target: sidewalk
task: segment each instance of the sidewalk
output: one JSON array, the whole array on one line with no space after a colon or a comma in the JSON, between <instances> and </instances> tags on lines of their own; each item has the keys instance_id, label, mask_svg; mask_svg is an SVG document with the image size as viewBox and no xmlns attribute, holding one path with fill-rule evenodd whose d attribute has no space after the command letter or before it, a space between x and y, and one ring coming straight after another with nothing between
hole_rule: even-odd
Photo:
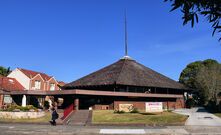
<instances>
[{"instance_id":1,"label":"sidewalk","mask_svg":"<svg viewBox=\"0 0 221 135\"><path fill-rule=\"evenodd\" d=\"M188 126L221 126L221 119L213 114L212 114L208 112L202 107L197 107L199 108L185 109L179 109L174 111L174 113L182 114L184 115L188 115L189 117L186 122L185 125Z\"/></svg>"},{"instance_id":2,"label":"sidewalk","mask_svg":"<svg viewBox=\"0 0 221 135\"><path fill-rule=\"evenodd\" d=\"M116 126L68 126L60 125L56 126L44 125L33 125L35 124L30 125L10 124L0 124L0 135L89 135L110 134L131 134L135 135L136 134L148 135L159 134L164 135L173 134L171 135L180 134L184 135L191 134L221 134L221 128L219 127L198 126L176 126L156 127L138 127L120 126L122 127Z\"/></svg>"}]
</instances>

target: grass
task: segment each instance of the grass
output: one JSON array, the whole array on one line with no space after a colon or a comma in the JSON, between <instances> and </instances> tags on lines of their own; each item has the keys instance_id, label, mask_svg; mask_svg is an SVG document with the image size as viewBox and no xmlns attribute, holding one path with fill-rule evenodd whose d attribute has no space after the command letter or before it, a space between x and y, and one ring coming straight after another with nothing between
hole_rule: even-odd
<instances>
[{"instance_id":1,"label":"grass","mask_svg":"<svg viewBox=\"0 0 221 135\"><path fill-rule=\"evenodd\" d=\"M221 113L215 113L213 114L221 118Z\"/></svg>"},{"instance_id":2,"label":"grass","mask_svg":"<svg viewBox=\"0 0 221 135\"><path fill-rule=\"evenodd\" d=\"M172 113L172 112L154 113L129 113L117 114L110 110L95 110L94 112L93 110L92 123L95 124L139 124L158 125L183 125L185 122L187 118L188 117L183 115Z\"/></svg>"},{"instance_id":3,"label":"grass","mask_svg":"<svg viewBox=\"0 0 221 135\"><path fill-rule=\"evenodd\" d=\"M4 122L19 123L44 123L48 122L51 118L50 112L46 112L45 114L47 114L45 116L38 118L29 118L15 119L4 118L0 118L0 122Z\"/></svg>"}]
</instances>

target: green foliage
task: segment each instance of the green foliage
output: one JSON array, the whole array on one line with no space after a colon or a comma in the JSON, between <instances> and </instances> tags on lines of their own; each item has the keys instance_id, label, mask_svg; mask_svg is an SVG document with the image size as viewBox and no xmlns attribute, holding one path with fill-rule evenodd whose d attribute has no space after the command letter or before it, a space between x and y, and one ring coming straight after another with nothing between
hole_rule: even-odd
<instances>
[{"instance_id":1,"label":"green foliage","mask_svg":"<svg viewBox=\"0 0 221 135\"><path fill-rule=\"evenodd\" d=\"M186 106L187 108L191 108L195 106L195 102L193 98L190 98L186 100Z\"/></svg>"},{"instance_id":2,"label":"green foliage","mask_svg":"<svg viewBox=\"0 0 221 135\"><path fill-rule=\"evenodd\" d=\"M179 8L183 15L182 20L183 18L183 25L185 25L190 22L192 27L194 27L195 22L198 23L198 17L199 15L204 16L207 20L208 22L212 24L213 32L213 36L215 33L216 32L221 32L221 26L219 23L221 16L221 1L219 0L163 0L167 2L168 1L172 2L172 7L171 11L177 10ZM221 38L218 40L221 41Z\"/></svg>"},{"instance_id":3,"label":"green foliage","mask_svg":"<svg viewBox=\"0 0 221 135\"><path fill-rule=\"evenodd\" d=\"M203 61L198 61L188 64L187 66L182 72L179 79L179 82L192 89L196 89L195 94L193 97L199 101L196 101L202 105L206 105L207 104L209 100L214 99L216 102L217 100L218 95L221 91L221 64L219 64L216 60L208 59Z\"/></svg>"},{"instance_id":4,"label":"green foliage","mask_svg":"<svg viewBox=\"0 0 221 135\"><path fill-rule=\"evenodd\" d=\"M45 109L49 109L50 105L49 107L49 102L48 101L44 101L44 107Z\"/></svg>"},{"instance_id":5,"label":"green foliage","mask_svg":"<svg viewBox=\"0 0 221 135\"><path fill-rule=\"evenodd\" d=\"M133 110L129 113L139 113L139 110L137 108L133 108Z\"/></svg>"},{"instance_id":6,"label":"green foliage","mask_svg":"<svg viewBox=\"0 0 221 135\"><path fill-rule=\"evenodd\" d=\"M208 104L206 105L206 109L211 112L213 113L218 112L218 107L217 109L218 105L217 107L216 102L215 100L209 100Z\"/></svg>"},{"instance_id":7,"label":"green foliage","mask_svg":"<svg viewBox=\"0 0 221 135\"><path fill-rule=\"evenodd\" d=\"M195 84L196 76L200 68L201 67L203 66L202 61L198 61L191 63L187 65L187 66L181 73L179 80L179 82L190 88L194 89L196 88Z\"/></svg>"},{"instance_id":8,"label":"green foliage","mask_svg":"<svg viewBox=\"0 0 221 135\"><path fill-rule=\"evenodd\" d=\"M114 110L114 113L122 114L126 112L122 110Z\"/></svg>"},{"instance_id":9,"label":"green foliage","mask_svg":"<svg viewBox=\"0 0 221 135\"><path fill-rule=\"evenodd\" d=\"M0 66L0 77L2 75L3 76L7 76L11 71L10 72L10 67L6 68L2 66Z\"/></svg>"},{"instance_id":10,"label":"green foliage","mask_svg":"<svg viewBox=\"0 0 221 135\"><path fill-rule=\"evenodd\" d=\"M24 111L24 112L32 110L37 111L37 107L36 109L34 106L30 105L28 105L25 107L20 106L16 105L11 105L11 106L7 108L4 110L2 111Z\"/></svg>"}]
</instances>

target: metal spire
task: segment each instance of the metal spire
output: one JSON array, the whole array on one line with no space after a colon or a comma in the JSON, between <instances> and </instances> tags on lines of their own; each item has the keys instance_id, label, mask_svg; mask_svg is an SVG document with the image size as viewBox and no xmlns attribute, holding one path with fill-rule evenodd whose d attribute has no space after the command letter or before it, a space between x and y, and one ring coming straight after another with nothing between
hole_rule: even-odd
<instances>
[{"instance_id":1,"label":"metal spire","mask_svg":"<svg viewBox=\"0 0 221 135\"><path fill-rule=\"evenodd\" d=\"M127 22L126 13L126 9L125 12L124 16L125 15L124 17L126 18L124 18L125 20L125 54L123 58L120 59L125 59L132 60L132 58L128 56L128 46L127 33Z\"/></svg>"},{"instance_id":2,"label":"metal spire","mask_svg":"<svg viewBox=\"0 0 221 135\"><path fill-rule=\"evenodd\" d=\"M125 56L128 56L128 49L127 36L127 22L126 13L126 9L125 11Z\"/></svg>"}]
</instances>

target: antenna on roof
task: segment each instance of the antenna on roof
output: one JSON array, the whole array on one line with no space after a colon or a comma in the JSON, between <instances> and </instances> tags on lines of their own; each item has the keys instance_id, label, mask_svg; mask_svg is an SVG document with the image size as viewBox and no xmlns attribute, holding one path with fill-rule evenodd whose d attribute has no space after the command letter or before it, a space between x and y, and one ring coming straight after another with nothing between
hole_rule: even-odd
<instances>
[{"instance_id":1,"label":"antenna on roof","mask_svg":"<svg viewBox=\"0 0 221 135\"><path fill-rule=\"evenodd\" d=\"M127 36L127 21L126 14L126 10L125 8L124 18L125 16L124 20L125 18L125 56L128 56L128 49Z\"/></svg>"}]
</instances>

